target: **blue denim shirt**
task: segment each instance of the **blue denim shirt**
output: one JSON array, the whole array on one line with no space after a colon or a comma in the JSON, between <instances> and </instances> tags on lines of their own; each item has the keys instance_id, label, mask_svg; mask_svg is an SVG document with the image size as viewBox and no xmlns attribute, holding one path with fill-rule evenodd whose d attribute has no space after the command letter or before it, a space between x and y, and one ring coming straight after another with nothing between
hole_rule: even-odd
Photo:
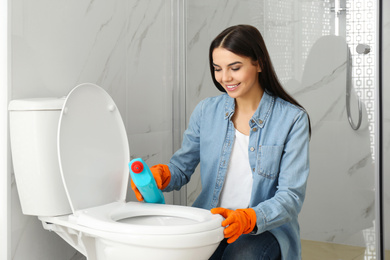
<instances>
[{"instance_id":1,"label":"blue denim shirt","mask_svg":"<svg viewBox=\"0 0 390 260\"><path fill-rule=\"evenodd\" d=\"M298 216L304 200L309 169L309 129L308 116L304 110L282 99L264 93L258 108L249 122L251 128L248 147L249 161L253 176L253 187L249 206L255 210L257 218L257 235L267 230L276 237L280 245L283 259L297 260L301 258L301 249ZM231 118L235 110L235 100L226 94L222 95L205 99L198 104L191 116L188 128L184 133L182 146L173 156L168 164L171 174L171 180L165 191L178 190L189 181L196 167L200 163L202 191L192 206L208 209L216 207L220 196L226 174L235 134L235 129ZM236 189L240 189L239 182Z\"/></svg>"}]
</instances>

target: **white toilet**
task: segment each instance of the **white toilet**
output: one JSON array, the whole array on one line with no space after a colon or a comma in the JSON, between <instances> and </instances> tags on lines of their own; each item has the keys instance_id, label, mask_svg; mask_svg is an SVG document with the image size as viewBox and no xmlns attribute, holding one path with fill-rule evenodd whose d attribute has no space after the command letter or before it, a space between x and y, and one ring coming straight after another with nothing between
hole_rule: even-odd
<instances>
[{"instance_id":1,"label":"white toilet","mask_svg":"<svg viewBox=\"0 0 390 260\"><path fill-rule=\"evenodd\" d=\"M45 229L55 232L90 260L155 259L208 259L223 238L222 217L211 213L207 210L184 206L152 204L125 201L128 184L130 156L126 131L118 109L109 95L101 88L93 84L87 83L75 87L66 98L50 98L15 100L9 103L11 146L15 176L22 208L24 214L38 216Z\"/></svg>"}]
</instances>

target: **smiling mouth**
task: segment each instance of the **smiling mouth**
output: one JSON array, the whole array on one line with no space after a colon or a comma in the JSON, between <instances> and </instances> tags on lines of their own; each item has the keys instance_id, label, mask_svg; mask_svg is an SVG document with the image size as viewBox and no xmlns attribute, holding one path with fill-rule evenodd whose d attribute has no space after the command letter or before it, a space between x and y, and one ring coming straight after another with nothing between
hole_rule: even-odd
<instances>
[{"instance_id":1,"label":"smiling mouth","mask_svg":"<svg viewBox=\"0 0 390 260\"><path fill-rule=\"evenodd\" d=\"M227 90L232 91L236 89L241 83L237 83L239 84L231 85L226 85Z\"/></svg>"}]
</instances>

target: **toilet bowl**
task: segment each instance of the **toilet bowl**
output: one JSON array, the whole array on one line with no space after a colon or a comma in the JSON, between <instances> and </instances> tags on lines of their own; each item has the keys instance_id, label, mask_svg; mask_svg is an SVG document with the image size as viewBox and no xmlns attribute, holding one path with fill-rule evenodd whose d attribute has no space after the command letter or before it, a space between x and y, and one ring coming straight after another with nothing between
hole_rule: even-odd
<instances>
[{"instance_id":1,"label":"toilet bowl","mask_svg":"<svg viewBox=\"0 0 390 260\"><path fill-rule=\"evenodd\" d=\"M223 238L222 217L203 209L174 205L151 204L125 201L129 175L128 164L130 156L126 131L118 109L109 95L101 88L93 84L85 83L76 87L64 98L56 98L13 100L9 104L11 147L15 176L23 214L37 216L41 220L44 228L55 232L89 259L107 260L136 259L208 259Z\"/></svg>"},{"instance_id":2,"label":"toilet bowl","mask_svg":"<svg viewBox=\"0 0 390 260\"><path fill-rule=\"evenodd\" d=\"M219 243L223 238L221 231L221 219L202 209L182 206L140 203L136 202L116 202L85 210L77 214L53 217L39 217L45 229L56 232L66 241L90 259L110 259L114 260L137 259L208 259L215 250Z\"/></svg>"}]
</instances>

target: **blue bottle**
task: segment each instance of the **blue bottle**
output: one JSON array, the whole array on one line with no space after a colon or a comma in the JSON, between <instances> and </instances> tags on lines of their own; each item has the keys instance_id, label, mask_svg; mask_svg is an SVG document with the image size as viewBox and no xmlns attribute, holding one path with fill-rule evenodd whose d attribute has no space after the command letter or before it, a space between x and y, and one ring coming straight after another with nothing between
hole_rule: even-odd
<instances>
[{"instance_id":1,"label":"blue bottle","mask_svg":"<svg viewBox=\"0 0 390 260\"><path fill-rule=\"evenodd\" d=\"M162 191L158 188L155 180L149 168L145 162L141 158L137 158L130 161L129 165L131 178L143 197L145 202L150 203L154 203L165 204L165 200Z\"/></svg>"}]
</instances>

